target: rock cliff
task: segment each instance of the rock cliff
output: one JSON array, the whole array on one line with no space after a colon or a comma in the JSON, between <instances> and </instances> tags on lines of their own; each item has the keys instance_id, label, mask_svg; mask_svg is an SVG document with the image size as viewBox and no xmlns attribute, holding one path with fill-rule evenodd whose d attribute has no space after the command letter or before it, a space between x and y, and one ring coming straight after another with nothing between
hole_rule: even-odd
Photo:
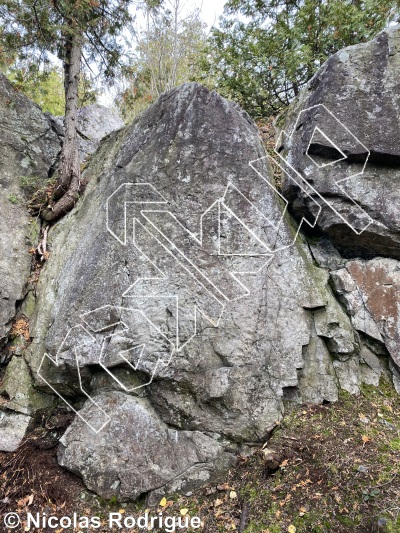
<instances>
[{"instance_id":1,"label":"rock cliff","mask_svg":"<svg viewBox=\"0 0 400 533\"><path fill-rule=\"evenodd\" d=\"M198 84L186 84L165 94L130 125L107 136L93 156L84 175L89 184L77 207L49 231L51 254L38 280L35 309L30 316L30 344L24 356L35 381L35 395L62 400L77 416L60 441L59 463L82 477L88 488L107 498L130 500L146 494L151 502L168 492L187 491L218 478L234 461L236 453L266 441L283 414L285 402L335 402L341 388L357 395L361 383L378 384L381 378L392 380L400 392L399 355L399 192L398 145L400 88L397 76L399 27L382 32L372 42L342 50L327 62L280 120L276 153L267 155L254 124L244 111ZM30 267L21 251L25 267L17 276L23 287ZM273 175L271 163L282 171L278 185ZM8 365L5 384L12 390ZM6 321L16 313L10 307Z\"/></svg>"},{"instance_id":2,"label":"rock cliff","mask_svg":"<svg viewBox=\"0 0 400 533\"><path fill-rule=\"evenodd\" d=\"M47 187L55 172L61 148L63 133L62 125L15 89L5 76L0 73L0 213L0 243L2 251L0 259L0 365L6 365L13 353L14 355L0 384L0 406L4 407L0 414L0 450L13 451L21 442L35 409L47 406L53 402L53 398L42 394L33 388L30 370L25 360L25 349L30 340L29 323L35 304L35 280L37 275L30 252L38 243L40 224L37 217L29 214L26 203L35 192ZM96 149L101 139L110 132L122 126L122 121L115 113L100 106L89 106L81 110L80 128L81 132L81 150L85 157ZM102 118L102 127L98 124L100 114Z\"/></svg>"}]
</instances>

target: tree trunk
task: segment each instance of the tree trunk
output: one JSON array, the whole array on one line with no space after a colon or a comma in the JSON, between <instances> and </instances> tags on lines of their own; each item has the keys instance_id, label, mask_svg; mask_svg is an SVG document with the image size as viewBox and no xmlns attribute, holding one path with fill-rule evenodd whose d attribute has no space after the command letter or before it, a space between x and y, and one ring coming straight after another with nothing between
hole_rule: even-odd
<instances>
[{"instance_id":1,"label":"tree trunk","mask_svg":"<svg viewBox=\"0 0 400 533\"><path fill-rule=\"evenodd\" d=\"M65 134L61 155L59 173L53 197L54 204L42 212L42 218L48 221L53 221L58 219L71 210L77 202L81 188L79 150L77 131L78 111L78 93L81 65L81 54L82 42L81 35L74 33L66 38L64 66L65 112L65 118L64 122Z\"/></svg>"}]
</instances>

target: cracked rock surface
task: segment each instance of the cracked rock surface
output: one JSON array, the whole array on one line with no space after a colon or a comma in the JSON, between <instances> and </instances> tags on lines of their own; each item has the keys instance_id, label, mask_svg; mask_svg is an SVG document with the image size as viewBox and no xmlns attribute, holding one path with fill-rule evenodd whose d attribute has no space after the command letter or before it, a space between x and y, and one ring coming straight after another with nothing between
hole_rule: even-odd
<instances>
[{"instance_id":1,"label":"cracked rock surface","mask_svg":"<svg viewBox=\"0 0 400 533\"><path fill-rule=\"evenodd\" d=\"M278 143L285 162L285 171L283 177L283 194L289 200L291 212L307 234L310 248L315 262L329 272L330 282L339 304L349 317L358 348L350 358L338 353L333 365L341 387L357 394L359 380L377 384L389 363L394 385L398 389L399 364L400 306L399 276L400 268L400 146L398 141L400 129L400 84L398 74L400 63L400 25L395 25L386 29L369 42L343 49L330 58L309 82L303 92L279 121L281 135ZM318 335L326 336L320 327Z\"/></svg>"},{"instance_id":2,"label":"cracked rock surface","mask_svg":"<svg viewBox=\"0 0 400 533\"><path fill-rule=\"evenodd\" d=\"M4 75L0 73L0 212L0 244L2 252L0 256L0 342L8 334L16 309L16 302L23 299L25 292L25 285L30 272L30 257L27 249L32 246L31 237L33 224L26 208L23 184L32 180L37 184L44 184L60 150L60 139L54 131L48 118L41 112L40 108L15 89Z\"/></svg>"},{"instance_id":3,"label":"cracked rock surface","mask_svg":"<svg viewBox=\"0 0 400 533\"><path fill-rule=\"evenodd\" d=\"M48 390L37 372L45 351L52 356L43 365L46 382L68 397L79 396L76 349L78 345L82 387L92 398L85 405L78 416L62 439L59 455L60 463L82 476L89 488L106 497L133 499L144 493L151 499L170 490L186 491L215 479L243 445L262 443L282 416L284 398L313 402L336 401L339 386L358 393L360 382L373 380L381 361L374 351L361 362L360 350L376 349L363 342L345 305L333 291L329 270L347 263L335 250L308 245L301 235L296 239L296 223L284 210L270 183L270 170L256 127L239 108L197 84L186 84L166 94L131 125L109 137L95 155L85 175L90 184L77 208L54 228L51 235L52 255L42 274L38 289L39 298L30 357L31 367L42 389ZM179 315L179 350L171 350L171 341ZM193 337L193 308L200 308L196 333ZM125 204L128 222L135 218L135 242L133 246L131 223L125 224ZM216 200L225 198L218 208L223 214L217 225ZM229 258L216 253L216 241ZM203 237L201 250L192 236ZM233 279L231 271L248 273ZM226 296L222 308L217 297ZM177 296L180 309L171 301ZM126 184L140 184L140 190Z\"/></svg>"},{"instance_id":4,"label":"cracked rock surface","mask_svg":"<svg viewBox=\"0 0 400 533\"><path fill-rule=\"evenodd\" d=\"M338 52L328 60L309 82L297 101L293 103L280 126L286 131L281 147L289 164L301 176L295 181L287 174L283 184L283 194L292 202L292 211L296 217L305 217L313 223L317 217L316 226L325 233L345 256L372 258L378 256L400 259L400 145L398 141L400 134L400 80L398 74L400 66L400 25L390 27L365 44L351 46ZM356 238L351 226L363 232ZM368 164L363 168L369 150ZM321 196L329 202L330 206L321 200ZM317 218L319 206L322 210Z\"/></svg>"}]
</instances>

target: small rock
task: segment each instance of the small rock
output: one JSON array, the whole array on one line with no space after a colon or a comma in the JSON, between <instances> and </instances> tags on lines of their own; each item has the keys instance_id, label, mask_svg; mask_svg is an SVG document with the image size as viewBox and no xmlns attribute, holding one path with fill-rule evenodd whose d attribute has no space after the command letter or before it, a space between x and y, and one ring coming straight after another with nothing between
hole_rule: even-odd
<instances>
[{"instance_id":1,"label":"small rock","mask_svg":"<svg viewBox=\"0 0 400 533\"><path fill-rule=\"evenodd\" d=\"M360 465L357 470L359 472L364 473L368 473L369 469L366 467L362 465Z\"/></svg>"},{"instance_id":2,"label":"small rock","mask_svg":"<svg viewBox=\"0 0 400 533\"><path fill-rule=\"evenodd\" d=\"M121 483L120 480L117 480L115 481L111 484L111 489L117 490Z\"/></svg>"},{"instance_id":3,"label":"small rock","mask_svg":"<svg viewBox=\"0 0 400 533\"><path fill-rule=\"evenodd\" d=\"M0 451L12 452L16 450L21 443L25 435L25 433L31 421L31 417L20 413L15 413L11 411L4 412L0 410Z\"/></svg>"},{"instance_id":4,"label":"small rock","mask_svg":"<svg viewBox=\"0 0 400 533\"><path fill-rule=\"evenodd\" d=\"M385 528L387 524L387 520L384 518L379 518L377 522L378 526L378 528Z\"/></svg>"},{"instance_id":5,"label":"small rock","mask_svg":"<svg viewBox=\"0 0 400 533\"><path fill-rule=\"evenodd\" d=\"M396 427L391 423L384 419L380 420L381 424L386 426L388 428L392 430L396 430Z\"/></svg>"},{"instance_id":6,"label":"small rock","mask_svg":"<svg viewBox=\"0 0 400 533\"><path fill-rule=\"evenodd\" d=\"M268 473L272 473L276 471L279 467L282 461L282 457L274 450L270 449L264 449L263 451L262 449L264 456L264 461L267 472Z\"/></svg>"}]
</instances>

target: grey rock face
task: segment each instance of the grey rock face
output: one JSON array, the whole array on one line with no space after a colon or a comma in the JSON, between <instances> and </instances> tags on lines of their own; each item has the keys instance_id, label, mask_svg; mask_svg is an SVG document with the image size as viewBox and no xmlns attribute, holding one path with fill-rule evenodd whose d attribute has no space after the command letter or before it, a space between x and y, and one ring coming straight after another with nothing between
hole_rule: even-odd
<instances>
[{"instance_id":1,"label":"grey rock face","mask_svg":"<svg viewBox=\"0 0 400 533\"><path fill-rule=\"evenodd\" d=\"M187 489L198 484L199 478L204 484L214 479L234 461L234 454L224 452L223 442L218 442L218 437L195 431L182 431L168 427L159 417L148 400L127 395L120 392L115 391L102 394L98 399L100 406L107 409L111 417L109 428L94 439L92 430L80 420L72 425L63 436L59 452L60 464L82 475L87 487L100 493L107 499L117 494L121 501L138 497L139 495L170 484L175 491L183 486ZM87 405L83 410L85 415L91 417L91 406ZM219 463L219 473L215 466L215 462Z\"/></svg>"},{"instance_id":2,"label":"grey rock face","mask_svg":"<svg viewBox=\"0 0 400 533\"><path fill-rule=\"evenodd\" d=\"M35 390L32 384L32 380L28 366L23 357L13 356L11 360L8 364L0 388L0 406L3 404L9 410L13 410L25 414L32 415L36 410L51 406L54 401L54 397Z\"/></svg>"},{"instance_id":3,"label":"grey rock face","mask_svg":"<svg viewBox=\"0 0 400 533\"><path fill-rule=\"evenodd\" d=\"M84 392L92 396L63 438L59 461L82 476L89 487L108 498L113 494L132 499L145 492L155 495L166 490L188 490L210 479L210 468L217 472L232 459L232 454L241 444L262 442L282 415L285 391L298 388L306 401L336 400L338 387L330 356L351 357L358 345L349 319L330 291L328 272L314 266L310 252L300 237L294 245L296 231L269 183L269 169L255 124L236 106L197 84L187 84L166 94L130 126L110 136L96 152L85 175L89 182L85 195L76 208L49 232L52 254L40 278L30 364L38 383L45 391L51 386L72 403L83 394L79 387L77 364ZM302 379L297 372L305 366ZM255 160L256 171L248 165ZM135 239L132 243L132 218Z\"/></svg>"},{"instance_id":4,"label":"grey rock face","mask_svg":"<svg viewBox=\"0 0 400 533\"><path fill-rule=\"evenodd\" d=\"M89 185L75 209L49 231L51 254L39 280L28 362L38 388L45 392L57 392L78 414L62 439L59 451L60 464L82 476L87 486L103 496L129 500L146 493L152 502L169 492L190 490L213 480L230 465L240 447L264 442L283 413L284 399L311 402L336 401L339 387L357 395L362 382L376 384L391 371L394 385L399 390L399 232L397 152L398 117L397 44L399 30L394 27L367 44L346 49L330 59L287 112L281 155L286 162L283 191L290 203L288 210L271 185L269 164L255 125L241 109L197 84L186 84L168 93L129 126L113 133L101 143L84 174ZM306 222L314 228L305 235ZM13 380L5 384L13 392Z\"/></svg>"},{"instance_id":5,"label":"grey rock face","mask_svg":"<svg viewBox=\"0 0 400 533\"><path fill-rule=\"evenodd\" d=\"M1 250L0 259L0 363L4 363L6 358L2 352L8 337L17 308L26 295L26 286L30 273L31 257L28 252L29 248L34 245L35 223L30 217L25 204L25 196L26 188L31 186L38 187L45 184L60 150L60 140L48 119L37 106L16 90L4 76L0 74L0 243ZM37 392L33 389L29 370L24 360L15 356L9 364L1 388L0 409L0 451L14 451L21 442L31 419L29 415L35 407L44 405L49 398Z\"/></svg>"},{"instance_id":6,"label":"grey rock face","mask_svg":"<svg viewBox=\"0 0 400 533\"><path fill-rule=\"evenodd\" d=\"M357 393L361 382L378 384L381 376L387 376L387 354L390 354L389 366L394 384L398 388L399 342L400 328L399 321L400 196L400 146L398 141L400 129L400 85L398 74L400 63L400 26L391 26L368 43L349 47L332 56L312 79L298 98L278 121L281 130L278 142L280 153L276 158L283 169L283 193L290 203L290 209L308 236L312 255L317 264L330 272L330 279L336 295L349 316L358 347L353 357L337 354L333 367L340 386L350 392ZM318 335L325 335L320 328Z\"/></svg>"},{"instance_id":7,"label":"grey rock face","mask_svg":"<svg viewBox=\"0 0 400 533\"><path fill-rule=\"evenodd\" d=\"M98 104L86 106L79 110L79 133L94 143L98 143L106 136L112 132L123 127L124 123L118 114L117 111Z\"/></svg>"},{"instance_id":8,"label":"grey rock face","mask_svg":"<svg viewBox=\"0 0 400 533\"><path fill-rule=\"evenodd\" d=\"M286 133L282 139L283 154L288 164L283 186L285 195L292 202L292 210L298 219L304 217L329 236L338 249L346 256L371 258L378 255L400 259L400 145L398 141L400 133L400 82L398 74L400 66L400 25L386 29L370 42L346 48L332 56L308 84L298 100L291 107L282 126ZM356 236L353 229L361 233Z\"/></svg>"},{"instance_id":9,"label":"grey rock face","mask_svg":"<svg viewBox=\"0 0 400 533\"><path fill-rule=\"evenodd\" d=\"M124 123L118 114L117 111L98 104L94 104L80 108L78 118L78 132L80 155L82 161L86 160L98 147L101 140L112 132L124 127ZM60 135L63 137L64 133L63 117L57 117L49 116L54 123Z\"/></svg>"},{"instance_id":10,"label":"grey rock face","mask_svg":"<svg viewBox=\"0 0 400 533\"><path fill-rule=\"evenodd\" d=\"M30 270L31 259L28 252L30 246L31 220L24 204L24 187L33 182L36 186L45 182L60 150L60 141L47 118L36 105L31 102L23 95L14 89L10 82L0 73L0 243L1 248L0 261L0 340L8 334L11 319L15 314L16 302L23 299L25 286Z\"/></svg>"},{"instance_id":11,"label":"grey rock face","mask_svg":"<svg viewBox=\"0 0 400 533\"><path fill-rule=\"evenodd\" d=\"M13 319L18 311L29 318L32 309L31 300L26 297L31 264L31 257L28 252L29 248L36 245L39 229L36 221L31 218L26 207L26 200L32 190L45 186L54 169L60 152L63 132L62 126L52 117L41 112L40 108L15 89L5 76L0 75L0 244L2 252L0 256L0 364L6 359L1 350L7 342ZM0 450L13 451L21 441L30 421L30 415L37 409L50 406L54 398L33 389L30 371L23 357L14 356L9 363L3 377L0 392L1 423L0 436ZM80 126L82 139L87 153L93 152L102 137L123 124L116 114L100 106L91 106L81 110ZM15 353L20 352L21 348L15 346Z\"/></svg>"},{"instance_id":12,"label":"grey rock face","mask_svg":"<svg viewBox=\"0 0 400 533\"><path fill-rule=\"evenodd\" d=\"M31 421L31 417L24 414L18 413L11 411L0 411L0 451L12 452L16 450L21 443L25 435L27 429Z\"/></svg>"},{"instance_id":13,"label":"grey rock face","mask_svg":"<svg viewBox=\"0 0 400 533\"><path fill-rule=\"evenodd\" d=\"M317 336L311 339L304 352L304 358L305 362L304 367L300 375L300 385L303 401L310 403L321 403L324 401L337 401L338 397L338 392L337 381L330 354L325 344L321 338Z\"/></svg>"}]
</instances>

